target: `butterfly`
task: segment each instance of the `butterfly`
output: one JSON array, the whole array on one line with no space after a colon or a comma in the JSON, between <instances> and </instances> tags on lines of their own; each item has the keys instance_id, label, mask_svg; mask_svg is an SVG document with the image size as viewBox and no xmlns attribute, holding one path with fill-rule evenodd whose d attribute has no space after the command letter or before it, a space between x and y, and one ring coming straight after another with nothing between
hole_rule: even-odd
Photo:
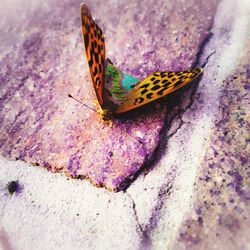
<instances>
[{"instance_id":1,"label":"butterfly","mask_svg":"<svg viewBox=\"0 0 250 250\"><path fill-rule=\"evenodd\" d=\"M81 6L82 32L85 48L85 50L91 76L98 102L101 108L101 113L104 120L109 119L115 114L123 113L139 107L170 94L188 83L203 72L203 68L197 68L178 72L166 71L153 73L141 80L125 72L120 71L117 67L114 66L110 60L105 58L105 44L103 32L93 19L86 5L82 4Z\"/></svg>"}]
</instances>

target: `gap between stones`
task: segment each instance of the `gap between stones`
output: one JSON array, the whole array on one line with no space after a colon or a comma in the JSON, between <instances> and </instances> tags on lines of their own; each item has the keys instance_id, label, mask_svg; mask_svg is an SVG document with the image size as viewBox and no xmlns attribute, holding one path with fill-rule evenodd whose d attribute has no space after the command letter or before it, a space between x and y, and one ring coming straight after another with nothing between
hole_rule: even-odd
<instances>
[{"instance_id":1,"label":"gap between stones","mask_svg":"<svg viewBox=\"0 0 250 250\"><path fill-rule=\"evenodd\" d=\"M142 169L135 175L137 176L146 169L151 169L158 163L165 151L169 140L180 130L185 123L182 119L183 114L192 106L195 100L194 97L197 91L199 83L203 77L201 75L194 84L194 86L191 91L188 105L183 109L179 108L177 112L167 112L162 130L160 133L160 140L158 145L149 161L145 163ZM132 208L139 233L141 234L141 245L142 249L150 249L151 245L150 235L153 230L157 225L160 214L161 209L165 203L166 198L170 197L172 189L172 181L163 184L160 188L158 194L158 200L155 207L153 208L148 224L144 227L140 224L138 216L136 207L136 203L132 195L128 191L126 188L123 192L130 198L132 204ZM196 55L196 59L191 67L197 67L200 63L200 59L204 51L206 46L214 34L211 31L213 26L213 22L209 29L209 33L200 45L198 51ZM179 120L179 124L177 128L166 138L165 136L170 129L173 121ZM203 63L201 67L206 68L207 63L209 62L209 58L217 52L213 51L206 59ZM171 179L174 180L174 175Z\"/></svg>"}]
</instances>

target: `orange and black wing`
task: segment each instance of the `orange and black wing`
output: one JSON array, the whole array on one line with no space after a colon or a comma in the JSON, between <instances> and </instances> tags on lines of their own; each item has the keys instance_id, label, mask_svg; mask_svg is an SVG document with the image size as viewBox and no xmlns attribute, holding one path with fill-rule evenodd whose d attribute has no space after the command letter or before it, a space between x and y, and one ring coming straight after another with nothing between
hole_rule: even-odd
<instances>
[{"instance_id":1,"label":"orange and black wing","mask_svg":"<svg viewBox=\"0 0 250 250\"><path fill-rule=\"evenodd\" d=\"M156 72L150 75L138 83L136 85L129 93L127 97L117 106L116 113L123 113L141 106L165 96L175 91L184 86L190 82L201 73L203 72L203 68L198 68L179 72Z\"/></svg>"},{"instance_id":2,"label":"orange and black wing","mask_svg":"<svg viewBox=\"0 0 250 250\"><path fill-rule=\"evenodd\" d=\"M104 105L103 93L103 89L105 84L105 49L104 36L102 31L98 25L94 22L86 5L82 4L81 7L82 29L82 31L85 47L86 54L92 80L99 104L102 106Z\"/></svg>"}]
</instances>

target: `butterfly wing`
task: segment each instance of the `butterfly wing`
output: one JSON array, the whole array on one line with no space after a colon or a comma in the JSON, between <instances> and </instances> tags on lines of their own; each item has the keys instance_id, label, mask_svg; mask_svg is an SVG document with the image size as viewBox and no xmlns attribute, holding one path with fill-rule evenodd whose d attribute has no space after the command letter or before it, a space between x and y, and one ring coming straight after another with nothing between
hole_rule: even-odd
<instances>
[{"instance_id":1,"label":"butterfly wing","mask_svg":"<svg viewBox=\"0 0 250 250\"><path fill-rule=\"evenodd\" d=\"M99 26L94 22L86 5L82 4L81 7L82 29L83 39L84 41L86 54L91 76L98 101L101 107L105 106L104 105L103 90L105 82L105 49L104 36Z\"/></svg>"},{"instance_id":2,"label":"butterfly wing","mask_svg":"<svg viewBox=\"0 0 250 250\"><path fill-rule=\"evenodd\" d=\"M148 77L141 81L126 73L121 72L111 64L105 68L105 49L104 36L99 26L94 22L86 5L82 4L81 7L82 27L82 31L85 47L86 54L93 83L97 98L101 107L107 106L108 107L113 105L107 105L107 101L116 105L115 113L122 113L146 104L162 97L182 87L191 81L195 77L200 74L203 70L202 68L179 72L157 72L150 75ZM108 76L109 77L105 77L105 69ZM107 84L105 80L109 81Z\"/></svg>"},{"instance_id":3,"label":"butterfly wing","mask_svg":"<svg viewBox=\"0 0 250 250\"><path fill-rule=\"evenodd\" d=\"M178 72L156 72L150 75L143 80L138 83L129 93L127 97L122 101L120 105L117 104L116 113L123 113L141 106L165 96L170 93L175 91L188 83L201 73L204 70L201 68L196 68L196 69Z\"/></svg>"},{"instance_id":4,"label":"butterfly wing","mask_svg":"<svg viewBox=\"0 0 250 250\"><path fill-rule=\"evenodd\" d=\"M132 88L139 82L139 79L138 79L127 73L121 71L108 61L107 60L105 75L106 76L105 89L108 94L108 99L113 103L117 105L121 104L122 101L126 100L127 97Z\"/></svg>"}]
</instances>

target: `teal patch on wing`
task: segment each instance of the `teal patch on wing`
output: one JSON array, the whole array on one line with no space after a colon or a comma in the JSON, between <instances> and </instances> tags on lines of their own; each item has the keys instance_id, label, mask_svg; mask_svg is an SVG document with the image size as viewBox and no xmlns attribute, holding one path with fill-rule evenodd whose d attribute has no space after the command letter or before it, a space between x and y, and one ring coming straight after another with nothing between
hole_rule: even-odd
<instances>
[{"instance_id":1,"label":"teal patch on wing","mask_svg":"<svg viewBox=\"0 0 250 250\"><path fill-rule=\"evenodd\" d=\"M116 104L120 104L122 100L126 99L127 95L128 95L130 90L140 81L136 78L132 76L127 73L119 71L113 64L109 63L107 63L105 75L106 79L105 87L111 95L111 96L108 97L112 102Z\"/></svg>"},{"instance_id":2,"label":"teal patch on wing","mask_svg":"<svg viewBox=\"0 0 250 250\"><path fill-rule=\"evenodd\" d=\"M122 81L121 83L123 87L127 90L131 90L139 81L139 79L138 79L133 76L128 74L128 73L123 72L121 73L122 75Z\"/></svg>"}]
</instances>

